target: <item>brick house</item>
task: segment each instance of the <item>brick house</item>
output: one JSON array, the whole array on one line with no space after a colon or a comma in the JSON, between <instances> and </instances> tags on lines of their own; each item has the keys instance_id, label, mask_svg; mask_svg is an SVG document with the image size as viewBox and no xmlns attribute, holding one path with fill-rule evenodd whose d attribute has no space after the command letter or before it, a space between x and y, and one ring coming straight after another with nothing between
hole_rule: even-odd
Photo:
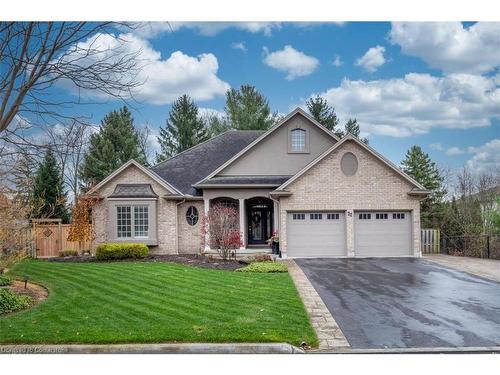
<instances>
[{"instance_id":1,"label":"brick house","mask_svg":"<svg viewBox=\"0 0 500 375\"><path fill-rule=\"evenodd\" d=\"M201 248L200 228L201 218L214 204L234 206L239 212L241 232L244 244L239 253L267 251L266 240L275 232L279 234L281 251L284 257L333 257L420 256L420 200L428 195L428 191L373 149L350 135L340 139L298 107L268 131L228 131L150 168L146 168L131 160L94 187L89 193L100 198L93 211L96 234L96 244L113 241L142 242L148 245L153 253L169 254L211 252L208 248Z\"/></svg>"}]
</instances>

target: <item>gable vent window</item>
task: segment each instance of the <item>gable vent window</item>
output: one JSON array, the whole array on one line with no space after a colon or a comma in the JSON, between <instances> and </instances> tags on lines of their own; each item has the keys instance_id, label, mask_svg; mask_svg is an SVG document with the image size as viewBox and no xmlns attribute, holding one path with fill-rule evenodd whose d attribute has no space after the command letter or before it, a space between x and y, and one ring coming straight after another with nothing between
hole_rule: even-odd
<instances>
[{"instance_id":1,"label":"gable vent window","mask_svg":"<svg viewBox=\"0 0 500 375\"><path fill-rule=\"evenodd\" d=\"M318 213L313 213L315 214L310 214L310 219L313 220L322 220L322 214Z\"/></svg>"},{"instance_id":2,"label":"gable vent window","mask_svg":"<svg viewBox=\"0 0 500 375\"><path fill-rule=\"evenodd\" d=\"M377 213L376 215L376 219L381 220L389 219L388 218L388 214L386 213Z\"/></svg>"},{"instance_id":3,"label":"gable vent window","mask_svg":"<svg viewBox=\"0 0 500 375\"><path fill-rule=\"evenodd\" d=\"M358 217L360 218L358 219L365 220L370 220L371 218L371 214L369 213L360 213Z\"/></svg>"},{"instance_id":4,"label":"gable vent window","mask_svg":"<svg viewBox=\"0 0 500 375\"><path fill-rule=\"evenodd\" d=\"M304 129L296 128L298 129L293 129L291 132L291 150L294 152L299 152L306 151L306 132Z\"/></svg>"},{"instance_id":5,"label":"gable vent window","mask_svg":"<svg viewBox=\"0 0 500 375\"><path fill-rule=\"evenodd\" d=\"M293 214L293 220L305 220L305 214L301 213L297 213Z\"/></svg>"},{"instance_id":6,"label":"gable vent window","mask_svg":"<svg viewBox=\"0 0 500 375\"><path fill-rule=\"evenodd\" d=\"M197 224L199 218L199 214L197 208L193 206L190 206L187 211L186 214L186 220L189 225L193 226Z\"/></svg>"},{"instance_id":7,"label":"gable vent window","mask_svg":"<svg viewBox=\"0 0 500 375\"><path fill-rule=\"evenodd\" d=\"M339 214L337 213L331 213L327 214L327 220L339 220Z\"/></svg>"},{"instance_id":8,"label":"gable vent window","mask_svg":"<svg viewBox=\"0 0 500 375\"><path fill-rule=\"evenodd\" d=\"M393 213L393 219L405 219L405 213Z\"/></svg>"}]
</instances>

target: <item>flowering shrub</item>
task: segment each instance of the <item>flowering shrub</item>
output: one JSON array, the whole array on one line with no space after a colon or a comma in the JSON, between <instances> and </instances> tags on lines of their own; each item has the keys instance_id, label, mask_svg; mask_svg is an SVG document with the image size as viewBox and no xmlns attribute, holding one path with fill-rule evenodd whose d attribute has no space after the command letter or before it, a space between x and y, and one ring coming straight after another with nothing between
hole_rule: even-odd
<instances>
[{"instance_id":1,"label":"flowering shrub","mask_svg":"<svg viewBox=\"0 0 500 375\"><path fill-rule=\"evenodd\" d=\"M206 246L207 236L209 240L209 245L211 249L216 249L223 260L228 260L232 250L235 250L242 246L241 235L239 225L239 215L237 210L232 207L226 207L222 205L214 205L203 218L201 228L202 245Z\"/></svg>"}]
</instances>

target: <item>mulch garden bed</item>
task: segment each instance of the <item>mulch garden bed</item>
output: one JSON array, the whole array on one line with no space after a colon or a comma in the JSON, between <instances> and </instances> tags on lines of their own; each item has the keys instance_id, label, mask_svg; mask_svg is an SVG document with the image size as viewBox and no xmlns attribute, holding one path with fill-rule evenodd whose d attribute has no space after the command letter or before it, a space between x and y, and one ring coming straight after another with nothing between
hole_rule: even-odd
<instances>
[{"instance_id":1,"label":"mulch garden bed","mask_svg":"<svg viewBox=\"0 0 500 375\"><path fill-rule=\"evenodd\" d=\"M200 255L195 254L175 255L157 255L151 254L143 259L133 259L133 261L142 262L148 261L176 263L186 265L203 268L226 270L233 271L244 266L248 263L242 260L238 261L232 260L223 261L222 259L215 259ZM50 262L74 262L78 263L95 262L107 262L109 261L98 261L95 257L87 255L82 256L60 257L50 258L46 259ZM131 261L130 259L125 259L121 260L114 260L109 262L116 262Z\"/></svg>"},{"instance_id":2,"label":"mulch garden bed","mask_svg":"<svg viewBox=\"0 0 500 375\"><path fill-rule=\"evenodd\" d=\"M48 297L48 290L40 285L28 282L25 289L25 285L24 281L13 280L11 285L6 286L15 293L19 295L27 295L33 298L36 304L44 300Z\"/></svg>"}]
</instances>

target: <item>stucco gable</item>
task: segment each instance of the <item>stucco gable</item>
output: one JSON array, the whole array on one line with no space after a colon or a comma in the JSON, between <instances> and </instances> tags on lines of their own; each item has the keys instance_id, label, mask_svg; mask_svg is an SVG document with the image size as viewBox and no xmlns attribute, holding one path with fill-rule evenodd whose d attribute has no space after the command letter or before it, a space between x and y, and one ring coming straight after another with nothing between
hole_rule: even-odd
<instances>
[{"instance_id":1,"label":"stucco gable","mask_svg":"<svg viewBox=\"0 0 500 375\"><path fill-rule=\"evenodd\" d=\"M301 109L297 108L277 124L208 176L204 181L216 176L274 175L292 175L334 144L338 139L335 135ZM289 152L289 129L304 128L307 132L307 151L302 153Z\"/></svg>"},{"instance_id":2,"label":"stucco gable","mask_svg":"<svg viewBox=\"0 0 500 375\"><path fill-rule=\"evenodd\" d=\"M352 136L348 135L300 171L289 180L276 189L276 191L290 191L300 181L313 175L318 175L319 170L326 169L324 172L319 173L319 175L323 175L327 174L347 181L351 180L356 182L370 185L375 184L388 184L392 181L397 181L404 184L408 189L408 193L415 192L419 192L424 195L428 193L423 186L402 171L396 166L373 149ZM358 161L358 169L355 175L351 177L345 176L341 169L340 161L342 156L347 152L352 152L356 157Z\"/></svg>"}]
</instances>

